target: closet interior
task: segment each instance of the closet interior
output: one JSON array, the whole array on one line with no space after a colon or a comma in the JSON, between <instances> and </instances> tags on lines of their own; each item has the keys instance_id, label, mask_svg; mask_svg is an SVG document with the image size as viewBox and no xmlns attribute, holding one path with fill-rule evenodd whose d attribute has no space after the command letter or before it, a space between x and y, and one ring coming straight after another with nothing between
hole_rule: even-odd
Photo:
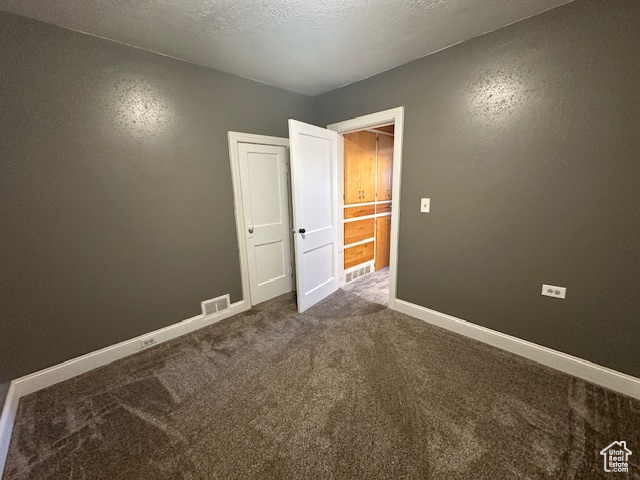
<instances>
[{"instance_id":1,"label":"closet interior","mask_svg":"<svg viewBox=\"0 0 640 480\"><path fill-rule=\"evenodd\" d=\"M366 274L389 266L390 250L393 151L394 137L394 125L388 125L350 133L344 134L344 206L343 210L344 230L344 284Z\"/></svg>"}]
</instances>

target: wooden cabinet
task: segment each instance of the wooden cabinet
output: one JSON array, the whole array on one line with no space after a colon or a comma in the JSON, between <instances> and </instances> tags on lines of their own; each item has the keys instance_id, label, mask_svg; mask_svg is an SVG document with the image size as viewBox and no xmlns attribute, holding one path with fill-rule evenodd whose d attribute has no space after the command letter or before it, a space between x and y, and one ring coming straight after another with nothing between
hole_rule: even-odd
<instances>
[{"instance_id":1,"label":"wooden cabinet","mask_svg":"<svg viewBox=\"0 0 640 480\"><path fill-rule=\"evenodd\" d=\"M350 204L370 202L375 201L376 178L376 169L377 137L376 133L365 131L344 134L344 202L346 205Z\"/></svg>"},{"instance_id":2,"label":"wooden cabinet","mask_svg":"<svg viewBox=\"0 0 640 480\"><path fill-rule=\"evenodd\" d=\"M390 213L392 209L392 204L389 202L385 203L376 204L376 214L386 213Z\"/></svg>"},{"instance_id":3,"label":"wooden cabinet","mask_svg":"<svg viewBox=\"0 0 640 480\"><path fill-rule=\"evenodd\" d=\"M377 176L377 201L391 200L392 196L392 171L393 157L394 137L392 136L382 134L378 136Z\"/></svg>"},{"instance_id":4,"label":"wooden cabinet","mask_svg":"<svg viewBox=\"0 0 640 480\"><path fill-rule=\"evenodd\" d=\"M376 234L375 238L376 242L375 263L375 270L378 270L389 265L390 253L390 242L391 220L391 216L387 215L387 216L376 217Z\"/></svg>"},{"instance_id":5,"label":"wooden cabinet","mask_svg":"<svg viewBox=\"0 0 640 480\"><path fill-rule=\"evenodd\" d=\"M374 259L374 242L372 241L367 243L345 249L344 259L345 261L344 268L346 269Z\"/></svg>"},{"instance_id":6,"label":"wooden cabinet","mask_svg":"<svg viewBox=\"0 0 640 480\"><path fill-rule=\"evenodd\" d=\"M370 215L373 215L375 212L375 205L364 205L364 206L344 208L344 220L348 219Z\"/></svg>"},{"instance_id":7,"label":"wooden cabinet","mask_svg":"<svg viewBox=\"0 0 640 480\"><path fill-rule=\"evenodd\" d=\"M344 245L347 245L361 241L374 237L374 232L375 228L374 224L375 220L373 217L369 219L361 220L360 221L348 222L344 224Z\"/></svg>"},{"instance_id":8,"label":"wooden cabinet","mask_svg":"<svg viewBox=\"0 0 640 480\"><path fill-rule=\"evenodd\" d=\"M390 251L390 240L393 158L394 139L392 125L376 129L377 131L363 131L344 134L344 220L352 220L344 222L344 268L349 269L373 260L375 271L389 265ZM366 242L352 247L347 246L359 242ZM351 206L350 205L368 203L367 205ZM358 219L369 216L373 218Z\"/></svg>"}]
</instances>

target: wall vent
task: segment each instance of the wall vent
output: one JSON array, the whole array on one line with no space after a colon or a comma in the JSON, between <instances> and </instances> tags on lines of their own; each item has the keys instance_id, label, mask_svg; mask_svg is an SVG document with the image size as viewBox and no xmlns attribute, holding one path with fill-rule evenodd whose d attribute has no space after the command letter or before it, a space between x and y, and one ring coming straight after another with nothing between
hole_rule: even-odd
<instances>
[{"instance_id":1,"label":"wall vent","mask_svg":"<svg viewBox=\"0 0 640 480\"><path fill-rule=\"evenodd\" d=\"M205 316L215 315L217 313L221 312L230 308L230 299L229 294L219 297L215 298L201 302L202 311L202 315Z\"/></svg>"},{"instance_id":2,"label":"wall vent","mask_svg":"<svg viewBox=\"0 0 640 480\"><path fill-rule=\"evenodd\" d=\"M372 272L373 265L370 263L363 266L354 268L355 269L345 272L345 285L357 279L358 278L363 276Z\"/></svg>"},{"instance_id":3,"label":"wall vent","mask_svg":"<svg viewBox=\"0 0 640 480\"><path fill-rule=\"evenodd\" d=\"M370 266L365 266L367 267L360 267L358 271L358 276L362 276L370 272Z\"/></svg>"}]
</instances>

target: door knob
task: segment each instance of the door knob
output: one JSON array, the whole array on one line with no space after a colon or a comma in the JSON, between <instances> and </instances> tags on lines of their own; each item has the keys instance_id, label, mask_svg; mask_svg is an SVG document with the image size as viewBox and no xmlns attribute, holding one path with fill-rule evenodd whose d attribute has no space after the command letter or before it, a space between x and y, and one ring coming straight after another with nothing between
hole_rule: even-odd
<instances>
[{"instance_id":1,"label":"door knob","mask_svg":"<svg viewBox=\"0 0 640 480\"><path fill-rule=\"evenodd\" d=\"M248 231L251 235L254 231L254 227L252 226L248 228Z\"/></svg>"},{"instance_id":2,"label":"door knob","mask_svg":"<svg viewBox=\"0 0 640 480\"><path fill-rule=\"evenodd\" d=\"M299 231L300 234L302 234L306 233L306 229L302 228L300 228Z\"/></svg>"}]
</instances>

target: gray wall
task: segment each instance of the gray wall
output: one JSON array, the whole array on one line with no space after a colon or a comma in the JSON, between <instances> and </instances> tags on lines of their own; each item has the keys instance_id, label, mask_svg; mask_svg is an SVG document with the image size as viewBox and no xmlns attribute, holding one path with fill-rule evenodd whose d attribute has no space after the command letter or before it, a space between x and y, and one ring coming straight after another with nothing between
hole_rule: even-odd
<instances>
[{"instance_id":1,"label":"gray wall","mask_svg":"<svg viewBox=\"0 0 640 480\"><path fill-rule=\"evenodd\" d=\"M400 226L398 298L580 357L640 377L640 133L640 1L580 0L562 7L336 91L316 97L320 125L400 105L406 108ZM542 282L568 287L565 301L540 296ZM432 214L419 214L419 198L432 197Z\"/></svg>"},{"instance_id":2,"label":"gray wall","mask_svg":"<svg viewBox=\"0 0 640 480\"><path fill-rule=\"evenodd\" d=\"M2 411L8 392L10 386L10 382L5 382L7 383L0 383L0 412Z\"/></svg>"},{"instance_id":3,"label":"gray wall","mask_svg":"<svg viewBox=\"0 0 640 480\"><path fill-rule=\"evenodd\" d=\"M232 130L287 137L287 118L312 119L310 98L75 32L0 12L0 282L0 383L199 314L200 301L230 292L232 302L242 299L226 132Z\"/></svg>"}]
</instances>

